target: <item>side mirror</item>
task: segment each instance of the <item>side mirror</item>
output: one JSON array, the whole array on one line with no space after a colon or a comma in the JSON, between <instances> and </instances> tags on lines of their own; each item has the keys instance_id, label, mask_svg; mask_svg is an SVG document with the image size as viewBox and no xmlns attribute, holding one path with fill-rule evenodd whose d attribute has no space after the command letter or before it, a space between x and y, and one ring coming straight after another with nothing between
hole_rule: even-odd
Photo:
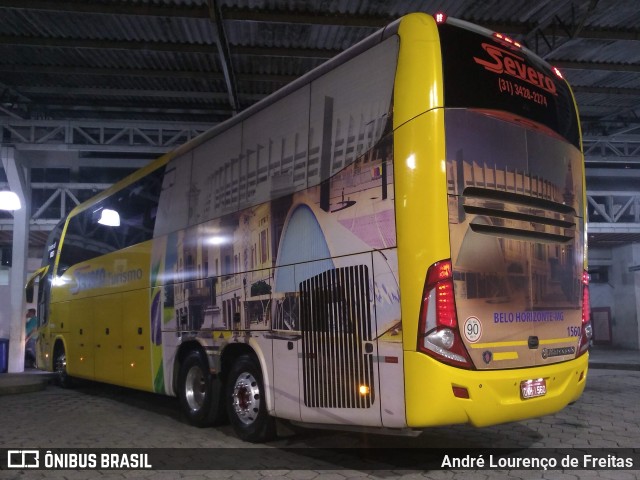
<instances>
[{"instance_id":1,"label":"side mirror","mask_svg":"<svg viewBox=\"0 0 640 480\"><path fill-rule=\"evenodd\" d=\"M25 291L26 303L33 303L34 291L34 289L33 284L31 284L27 286Z\"/></svg>"}]
</instances>

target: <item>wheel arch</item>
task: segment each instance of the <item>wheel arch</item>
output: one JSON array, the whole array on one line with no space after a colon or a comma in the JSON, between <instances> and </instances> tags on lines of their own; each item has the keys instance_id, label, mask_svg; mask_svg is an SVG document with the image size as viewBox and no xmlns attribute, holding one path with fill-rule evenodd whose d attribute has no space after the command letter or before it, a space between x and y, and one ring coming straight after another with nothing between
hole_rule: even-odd
<instances>
[{"instance_id":1,"label":"wheel arch","mask_svg":"<svg viewBox=\"0 0 640 480\"><path fill-rule=\"evenodd\" d=\"M69 365L70 367L69 356L67 346L64 336L60 335L54 339L52 348L51 349L51 361L47 363L47 368L48 370L56 373L58 385L63 388L68 388L72 387L74 383L72 373L69 373ZM58 370L57 359L62 352L65 356L63 372Z\"/></svg>"},{"instance_id":2,"label":"wheel arch","mask_svg":"<svg viewBox=\"0 0 640 480\"><path fill-rule=\"evenodd\" d=\"M263 365L254 349L248 345L237 343L231 343L226 346L222 352L220 362L220 372L222 380L226 381L231 368L236 359L243 355L249 355L257 362L261 369L263 369Z\"/></svg>"},{"instance_id":3,"label":"wheel arch","mask_svg":"<svg viewBox=\"0 0 640 480\"><path fill-rule=\"evenodd\" d=\"M55 359L57 355L60 350L64 351L66 356L68 351L66 342L64 337L58 335L53 342L53 346L50 353L51 357L51 371L55 370ZM67 365L69 361L67 357Z\"/></svg>"},{"instance_id":4,"label":"wheel arch","mask_svg":"<svg viewBox=\"0 0 640 480\"><path fill-rule=\"evenodd\" d=\"M172 377L171 391L177 394L177 389L179 378L179 373L184 360L192 351L197 351L207 359L211 370L211 359L208 355L203 345L195 339L192 339L181 344L178 349L175 356Z\"/></svg>"}]
</instances>

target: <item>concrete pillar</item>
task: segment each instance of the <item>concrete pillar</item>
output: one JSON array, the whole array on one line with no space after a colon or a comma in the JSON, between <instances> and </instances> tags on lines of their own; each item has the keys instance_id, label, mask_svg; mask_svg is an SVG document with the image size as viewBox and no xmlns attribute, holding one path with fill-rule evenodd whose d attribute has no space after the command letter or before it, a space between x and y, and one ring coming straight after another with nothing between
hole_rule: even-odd
<instances>
[{"instance_id":1,"label":"concrete pillar","mask_svg":"<svg viewBox=\"0 0 640 480\"><path fill-rule=\"evenodd\" d=\"M636 350L640 349L640 273L637 269L640 265L640 244L630 244L612 249L613 260L612 265L613 301L615 305L615 313L612 323L613 344L618 347Z\"/></svg>"},{"instance_id":2,"label":"concrete pillar","mask_svg":"<svg viewBox=\"0 0 640 480\"><path fill-rule=\"evenodd\" d=\"M19 196L22 207L18 210L14 211L12 257L12 264L9 278L10 300L10 327L8 372L24 372L25 322L25 309L24 286L26 281L29 231L29 223L31 215L31 201L29 173L15 157L15 151L14 147L0 146L0 155L10 189Z\"/></svg>"}]
</instances>

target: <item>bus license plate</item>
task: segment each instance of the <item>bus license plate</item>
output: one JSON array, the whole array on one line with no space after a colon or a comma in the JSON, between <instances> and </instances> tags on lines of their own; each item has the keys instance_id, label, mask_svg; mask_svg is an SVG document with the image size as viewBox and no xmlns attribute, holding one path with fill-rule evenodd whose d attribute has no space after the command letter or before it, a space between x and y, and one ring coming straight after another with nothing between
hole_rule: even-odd
<instances>
[{"instance_id":1,"label":"bus license plate","mask_svg":"<svg viewBox=\"0 0 640 480\"><path fill-rule=\"evenodd\" d=\"M523 399L527 399L532 398L543 396L546 394L546 383L545 379L538 379L532 380L522 381L520 386L521 390L521 395Z\"/></svg>"}]
</instances>

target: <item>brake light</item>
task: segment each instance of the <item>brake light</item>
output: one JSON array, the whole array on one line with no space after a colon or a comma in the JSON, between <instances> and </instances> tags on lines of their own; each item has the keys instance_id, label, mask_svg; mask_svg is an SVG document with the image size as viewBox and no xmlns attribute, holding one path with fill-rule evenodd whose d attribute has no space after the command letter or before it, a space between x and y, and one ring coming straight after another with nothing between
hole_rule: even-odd
<instances>
[{"instance_id":1,"label":"brake light","mask_svg":"<svg viewBox=\"0 0 640 480\"><path fill-rule=\"evenodd\" d=\"M438 320L439 325L453 328L457 327L457 317L455 307L455 302L452 277L451 264L450 260L434 264L427 272L426 288L435 290L436 317Z\"/></svg>"},{"instance_id":2,"label":"brake light","mask_svg":"<svg viewBox=\"0 0 640 480\"><path fill-rule=\"evenodd\" d=\"M417 344L418 350L440 361L454 366L471 369L473 365L459 333L455 303L452 267L451 260L445 260L435 263L429 267L426 277L421 310Z\"/></svg>"},{"instance_id":3,"label":"brake light","mask_svg":"<svg viewBox=\"0 0 640 480\"><path fill-rule=\"evenodd\" d=\"M563 75L560 70L556 67L552 67L552 71L561 79L564 79Z\"/></svg>"},{"instance_id":4,"label":"brake light","mask_svg":"<svg viewBox=\"0 0 640 480\"><path fill-rule=\"evenodd\" d=\"M442 13L443 12L439 12L435 14L434 15L434 16L436 23L441 24L446 22L447 18L446 14Z\"/></svg>"},{"instance_id":5,"label":"brake light","mask_svg":"<svg viewBox=\"0 0 640 480\"><path fill-rule=\"evenodd\" d=\"M582 290L582 319L581 336L577 356L584 354L588 350L592 336L592 326L590 320L590 308L589 283L589 276L587 271L584 270L582 280L583 287Z\"/></svg>"},{"instance_id":6,"label":"brake light","mask_svg":"<svg viewBox=\"0 0 640 480\"><path fill-rule=\"evenodd\" d=\"M590 322L590 299L588 285L589 287L589 276L587 271L584 270L582 280L583 287L582 318L582 323L584 324Z\"/></svg>"},{"instance_id":7,"label":"brake light","mask_svg":"<svg viewBox=\"0 0 640 480\"><path fill-rule=\"evenodd\" d=\"M512 39L511 38L500 33L494 33L493 36L498 40L505 45L514 47L519 49L523 46L520 43Z\"/></svg>"}]
</instances>

